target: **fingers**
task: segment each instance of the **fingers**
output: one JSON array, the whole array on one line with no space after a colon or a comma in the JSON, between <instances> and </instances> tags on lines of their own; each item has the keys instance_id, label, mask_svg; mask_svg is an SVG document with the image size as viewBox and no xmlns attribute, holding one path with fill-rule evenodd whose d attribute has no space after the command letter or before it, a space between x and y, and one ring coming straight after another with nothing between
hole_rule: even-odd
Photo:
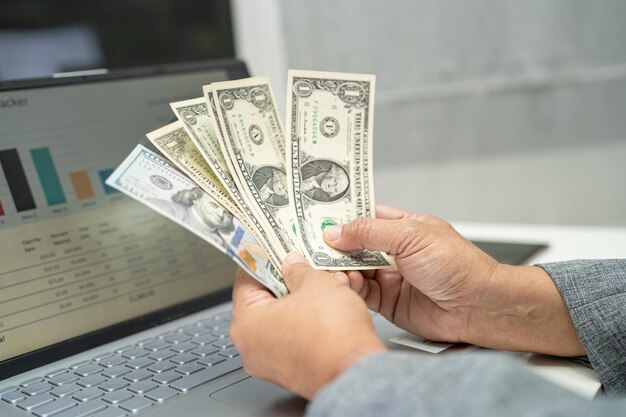
<instances>
[{"instance_id":1,"label":"fingers","mask_svg":"<svg viewBox=\"0 0 626 417\"><path fill-rule=\"evenodd\" d=\"M423 233L423 225L419 221L411 219L392 220L360 218L341 226L330 226L325 229L324 236L327 244L337 249L345 251L356 251L364 249L383 251L395 255L402 253L410 247L412 242L417 242Z\"/></svg>"},{"instance_id":2,"label":"fingers","mask_svg":"<svg viewBox=\"0 0 626 417\"><path fill-rule=\"evenodd\" d=\"M236 275L233 288L233 308L238 309L253 304L261 302L275 301L276 300L269 290L266 289L263 285L247 274L241 267L237 272Z\"/></svg>"},{"instance_id":3,"label":"fingers","mask_svg":"<svg viewBox=\"0 0 626 417\"><path fill-rule=\"evenodd\" d=\"M352 270L350 271L346 271L346 275L348 278L348 284L351 289L358 294L359 294L367 278L364 276L363 271Z\"/></svg>"},{"instance_id":4,"label":"fingers","mask_svg":"<svg viewBox=\"0 0 626 417\"><path fill-rule=\"evenodd\" d=\"M401 209L389 206L383 205L376 205L376 218L392 220L393 219L401 219L407 217L409 213Z\"/></svg>"},{"instance_id":5,"label":"fingers","mask_svg":"<svg viewBox=\"0 0 626 417\"><path fill-rule=\"evenodd\" d=\"M437 225L443 225L448 223L436 216L428 214L413 213L397 208L389 206L381 205L376 205L376 218L389 220L410 219L417 220L424 223L428 224Z\"/></svg>"},{"instance_id":6,"label":"fingers","mask_svg":"<svg viewBox=\"0 0 626 417\"><path fill-rule=\"evenodd\" d=\"M290 292L294 292L299 290L306 280L314 279L321 280L328 279L331 275L326 271L316 270L311 267L303 255L295 252L291 252L286 257L282 267L282 276ZM348 284L348 279L344 272L338 272L333 274L335 278L334 282L344 284Z\"/></svg>"},{"instance_id":7,"label":"fingers","mask_svg":"<svg viewBox=\"0 0 626 417\"><path fill-rule=\"evenodd\" d=\"M343 285L348 285L350 284L350 280L347 274L343 272L340 271L332 274L331 274L337 281Z\"/></svg>"}]
</instances>

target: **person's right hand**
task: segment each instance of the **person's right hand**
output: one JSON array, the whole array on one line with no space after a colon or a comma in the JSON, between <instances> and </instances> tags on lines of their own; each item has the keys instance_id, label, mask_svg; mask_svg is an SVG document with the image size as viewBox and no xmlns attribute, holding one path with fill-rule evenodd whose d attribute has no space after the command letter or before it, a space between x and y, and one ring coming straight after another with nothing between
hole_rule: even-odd
<instances>
[{"instance_id":1,"label":"person's right hand","mask_svg":"<svg viewBox=\"0 0 626 417\"><path fill-rule=\"evenodd\" d=\"M412 333L437 341L463 342L500 349L529 351L561 355L579 355L584 353L565 304L550 277L539 267L516 267L500 264L458 233L450 224L435 216L409 213L402 210L386 206L377 206L377 219L358 219L350 223L326 228L325 237L328 244L342 251L355 251L363 249L382 251L394 256L397 269L348 272L351 288L364 298L369 308L380 313L396 325Z\"/></svg>"}]
</instances>

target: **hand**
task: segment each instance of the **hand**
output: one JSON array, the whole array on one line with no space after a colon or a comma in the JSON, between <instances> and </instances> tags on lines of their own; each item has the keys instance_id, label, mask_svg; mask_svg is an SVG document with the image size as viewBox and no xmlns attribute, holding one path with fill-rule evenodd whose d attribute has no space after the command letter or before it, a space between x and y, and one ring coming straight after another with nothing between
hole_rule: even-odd
<instances>
[{"instance_id":1,"label":"hand","mask_svg":"<svg viewBox=\"0 0 626 417\"><path fill-rule=\"evenodd\" d=\"M369 308L382 314L388 319L405 330L432 340L469 343L492 348L536 352L567 356L580 355L584 353L565 304L549 276L539 267L517 267L500 264L463 237L448 223L434 216L414 214L386 206L377 206L377 219L358 219L342 226L328 227L325 231L325 239L329 245L344 251L367 249L387 252L395 258L397 270L353 271L348 272L351 288L364 298Z\"/></svg>"},{"instance_id":2,"label":"hand","mask_svg":"<svg viewBox=\"0 0 626 417\"><path fill-rule=\"evenodd\" d=\"M283 277L290 291L284 299L277 299L266 289L242 270L238 270L233 290L233 319L231 329L232 340L240 352L246 371L260 378L274 382L310 400L320 388L329 382L359 359L369 354L386 349L376 335L371 318L363 301L347 286L348 278L344 273L331 274L312 269L301 255L292 253L287 258L282 270Z\"/></svg>"}]
</instances>

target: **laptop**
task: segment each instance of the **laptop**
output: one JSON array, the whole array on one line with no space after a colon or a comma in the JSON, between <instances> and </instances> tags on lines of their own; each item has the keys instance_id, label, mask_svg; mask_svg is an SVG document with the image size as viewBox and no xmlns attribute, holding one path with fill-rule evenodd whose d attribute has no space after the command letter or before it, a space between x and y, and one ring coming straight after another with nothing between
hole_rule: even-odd
<instances>
[{"instance_id":1,"label":"laptop","mask_svg":"<svg viewBox=\"0 0 626 417\"><path fill-rule=\"evenodd\" d=\"M179 226L107 186L104 181L147 132L173 121L169 102L200 96L202 84L249 76L244 63L234 60L83 74L60 74L51 78L0 83L0 416L76 417L81 416L118 417L135 414L153 416L301 415L307 402L272 384L252 378L244 371L238 354L229 337L230 301L235 265L229 258Z\"/></svg>"}]
</instances>

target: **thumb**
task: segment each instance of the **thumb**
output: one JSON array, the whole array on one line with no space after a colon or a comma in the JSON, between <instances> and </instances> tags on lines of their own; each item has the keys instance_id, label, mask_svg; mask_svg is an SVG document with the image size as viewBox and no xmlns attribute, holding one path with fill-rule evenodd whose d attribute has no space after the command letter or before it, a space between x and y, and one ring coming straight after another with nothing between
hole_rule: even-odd
<instances>
[{"instance_id":1,"label":"thumb","mask_svg":"<svg viewBox=\"0 0 626 417\"><path fill-rule=\"evenodd\" d=\"M360 218L340 226L329 226L324 231L324 238L326 243L338 250L349 251L356 251L364 249L387 252L392 255L399 255L411 247L410 243L419 240L423 234L424 228L420 221L413 219L406 219L390 220L380 219Z\"/></svg>"}]
</instances>

